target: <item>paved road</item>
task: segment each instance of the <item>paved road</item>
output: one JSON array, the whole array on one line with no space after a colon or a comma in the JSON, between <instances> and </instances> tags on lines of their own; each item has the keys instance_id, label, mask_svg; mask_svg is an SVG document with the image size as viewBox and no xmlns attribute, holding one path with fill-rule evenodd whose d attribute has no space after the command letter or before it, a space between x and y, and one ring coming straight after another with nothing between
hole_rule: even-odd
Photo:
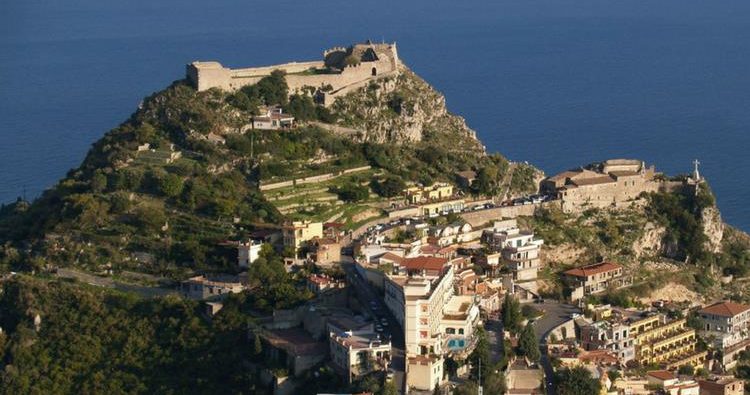
<instances>
[{"instance_id":1,"label":"paved road","mask_svg":"<svg viewBox=\"0 0 750 395\"><path fill-rule=\"evenodd\" d=\"M485 321L484 326L487 331L490 345L490 356L493 363L498 363L504 354L504 339L501 321L491 318L489 318Z\"/></svg>"},{"instance_id":2,"label":"paved road","mask_svg":"<svg viewBox=\"0 0 750 395\"><path fill-rule=\"evenodd\" d=\"M82 282L101 287L117 289L121 291L137 293L144 297L149 298L165 296L170 294L179 295L179 292L173 287L168 288L156 286L130 284L114 280L112 278L99 276L72 269L58 268L55 274L59 278L72 278Z\"/></svg>"},{"instance_id":3,"label":"paved road","mask_svg":"<svg viewBox=\"0 0 750 395\"><path fill-rule=\"evenodd\" d=\"M547 344L546 338L550 331L557 326L568 320L573 313L582 313L576 306L549 301L542 304L535 304L535 307L540 308L544 310L544 315L535 322L534 328L539 342L542 355L540 361L545 373L546 381L545 385L547 394L556 394L555 384L553 378L555 374L548 356L546 344Z\"/></svg>"},{"instance_id":4,"label":"paved road","mask_svg":"<svg viewBox=\"0 0 750 395\"><path fill-rule=\"evenodd\" d=\"M394 370L394 375L393 379L396 387L400 394L405 394L405 342L403 330L383 302L382 298L376 290L365 280L361 277L354 267L353 263L346 262L341 264L346 272L347 278L351 287L354 291L357 298L365 309L374 317L385 317L388 321L387 331L391 334L391 363L390 368Z\"/></svg>"}]
</instances>

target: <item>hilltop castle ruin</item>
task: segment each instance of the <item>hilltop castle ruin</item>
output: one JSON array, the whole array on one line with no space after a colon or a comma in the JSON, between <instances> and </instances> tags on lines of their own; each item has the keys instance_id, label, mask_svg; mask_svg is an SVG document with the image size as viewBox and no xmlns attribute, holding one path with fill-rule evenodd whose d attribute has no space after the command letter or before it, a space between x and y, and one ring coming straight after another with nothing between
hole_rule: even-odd
<instances>
[{"instance_id":1,"label":"hilltop castle ruin","mask_svg":"<svg viewBox=\"0 0 750 395\"><path fill-rule=\"evenodd\" d=\"M373 43L369 41L359 44L355 44L347 48L336 47L323 51L323 61L294 62L270 66L238 69L230 69L215 61L195 61L186 66L187 79L200 91L216 88L228 91L235 91L245 86L254 84L275 70L285 71L290 93L313 92L324 105L330 105L335 98L353 90L365 86L370 80L398 75L401 65L395 43Z\"/></svg>"}]
</instances>

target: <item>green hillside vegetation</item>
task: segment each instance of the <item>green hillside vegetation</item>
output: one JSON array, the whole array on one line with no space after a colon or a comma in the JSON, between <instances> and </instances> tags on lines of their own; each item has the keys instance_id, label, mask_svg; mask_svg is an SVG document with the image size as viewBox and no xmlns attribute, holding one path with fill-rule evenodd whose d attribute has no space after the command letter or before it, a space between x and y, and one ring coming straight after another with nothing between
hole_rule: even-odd
<instances>
[{"instance_id":1,"label":"green hillside vegetation","mask_svg":"<svg viewBox=\"0 0 750 395\"><path fill-rule=\"evenodd\" d=\"M452 181L455 171L490 169L496 186L507 167L507 161L498 155L488 156L476 150L471 154L454 155L448 145L425 141L415 144L357 142L349 136L339 136L312 125L302 124L293 130L240 132L261 104L281 104L293 114L305 119L330 120L332 114L307 98L292 96L291 101L285 100L287 91L283 73L275 73L257 84L232 94L214 90L197 92L183 81L177 81L166 89L147 97L132 116L93 145L82 164L31 204L22 201L0 208L0 266L8 270L40 270L51 267L76 266L95 272L128 269L182 278L197 270L233 271L233 258L216 245L218 241L237 239L258 224L279 224L286 217L258 191L258 183L336 172L369 164L378 172L361 181L363 186L349 191L338 185L327 191L349 204L339 208L350 214L368 210L358 202L365 200L366 185L388 179L428 183L439 180ZM325 220L337 207L312 207L289 215ZM135 252L148 252L156 258L148 265L129 258ZM226 144L209 141L207 135L222 135ZM423 98L405 96L401 99L404 106ZM338 108L335 117L345 117L346 111ZM381 190L381 195L392 197L394 192ZM343 99L356 100L358 92ZM453 125L446 125L445 133L449 134ZM322 154L327 160L317 160Z\"/></svg>"},{"instance_id":2,"label":"green hillside vegetation","mask_svg":"<svg viewBox=\"0 0 750 395\"><path fill-rule=\"evenodd\" d=\"M23 277L3 283L0 298L0 322L5 334L0 334L0 355L4 368L0 374L0 394L60 394L64 393L93 394L108 393L112 394L249 393L255 393L255 378L244 365L252 349L247 334L249 316L242 298L228 298L223 310L210 321L199 314L200 306L195 302L173 297L145 300L129 295L76 284ZM35 331L34 317L38 314L41 319L39 331Z\"/></svg>"}]
</instances>

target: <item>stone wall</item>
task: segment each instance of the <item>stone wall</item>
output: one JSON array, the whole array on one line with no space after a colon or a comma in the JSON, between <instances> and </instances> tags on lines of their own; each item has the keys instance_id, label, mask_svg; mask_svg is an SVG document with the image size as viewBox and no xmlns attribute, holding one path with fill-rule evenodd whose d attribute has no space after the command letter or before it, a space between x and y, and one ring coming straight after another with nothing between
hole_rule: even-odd
<instances>
[{"instance_id":1,"label":"stone wall","mask_svg":"<svg viewBox=\"0 0 750 395\"><path fill-rule=\"evenodd\" d=\"M389 54L381 54L382 58L374 61L364 61L358 64L346 66L339 72L326 72L324 61L294 62L269 66L251 68L233 69L228 68L215 61L203 62L194 62L186 66L186 75L189 81L200 91L217 88L228 91L235 91L245 86L254 84L275 70L281 70L287 73L286 80L290 93L299 93L306 87L321 88L330 86L323 95L324 105L329 105L337 97L364 86L372 80L397 75L401 66L395 44L389 48ZM316 69L321 73L308 72Z\"/></svg>"},{"instance_id":2,"label":"stone wall","mask_svg":"<svg viewBox=\"0 0 750 395\"><path fill-rule=\"evenodd\" d=\"M295 185L299 185L317 183L334 179L343 175L362 171L371 170L371 165L347 169L336 173L327 173L319 175L306 177L273 183L260 185L259 189L262 191L267 191Z\"/></svg>"},{"instance_id":3,"label":"stone wall","mask_svg":"<svg viewBox=\"0 0 750 395\"><path fill-rule=\"evenodd\" d=\"M548 206L558 204L560 202L552 201L543 203L526 205L497 207L490 209L466 212L461 214L462 218L473 227L478 227L487 223L505 218L515 218L519 216L529 216L533 215L537 207Z\"/></svg>"}]
</instances>

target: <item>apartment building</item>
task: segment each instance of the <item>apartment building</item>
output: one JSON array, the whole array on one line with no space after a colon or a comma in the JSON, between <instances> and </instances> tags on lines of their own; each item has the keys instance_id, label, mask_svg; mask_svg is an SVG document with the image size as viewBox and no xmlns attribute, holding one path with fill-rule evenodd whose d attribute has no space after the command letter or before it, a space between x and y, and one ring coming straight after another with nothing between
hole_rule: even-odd
<instances>
[{"instance_id":1,"label":"apartment building","mask_svg":"<svg viewBox=\"0 0 750 395\"><path fill-rule=\"evenodd\" d=\"M249 240L244 242L240 242L238 246L238 264L240 268L248 268L260 255L260 253L263 243L258 241L253 240Z\"/></svg>"},{"instance_id":2,"label":"apartment building","mask_svg":"<svg viewBox=\"0 0 750 395\"><path fill-rule=\"evenodd\" d=\"M493 226L492 230L485 232L484 239L493 250L500 251L504 265L511 271L513 279L516 283L531 282L536 281L540 262L539 253L543 244L543 240L534 238L534 232L523 231L518 227L515 218L510 220L496 221ZM535 290L535 286L530 287Z\"/></svg>"},{"instance_id":3,"label":"apartment building","mask_svg":"<svg viewBox=\"0 0 750 395\"><path fill-rule=\"evenodd\" d=\"M581 343L584 349L588 351L597 350L609 350L617 357L619 362L623 364L627 363L635 358L635 346L633 338L630 337L631 332L630 325L626 322L614 321L605 321L589 322L580 326L581 339Z\"/></svg>"},{"instance_id":4,"label":"apartment building","mask_svg":"<svg viewBox=\"0 0 750 395\"><path fill-rule=\"evenodd\" d=\"M629 284L630 280L623 275L623 267L618 264L610 262L602 262L568 270L563 273L563 280L572 288L571 299L576 300L588 295L599 293L604 291L610 287L620 287Z\"/></svg>"},{"instance_id":5,"label":"apartment building","mask_svg":"<svg viewBox=\"0 0 750 395\"><path fill-rule=\"evenodd\" d=\"M714 347L721 349L732 346L744 340L748 339L750 328L750 306L726 301L715 303L700 310L699 315L702 327L701 334L714 339Z\"/></svg>"},{"instance_id":6,"label":"apartment building","mask_svg":"<svg viewBox=\"0 0 750 395\"><path fill-rule=\"evenodd\" d=\"M706 351L696 351L697 341L695 329L687 327L686 319L679 319L668 322L663 315L657 315L657 325L651 325L653 318L649 318L650 329L643 329L633 334L635 347L635 358L641 365L654 364L664 365L668 369L674 369L684 365L701 366L706 358Z\"/></svg>"},{"instance_id":7,"label":"apartment building","mask_svg":"<svg viewBox=\"0 0 750 395\"><path fill-rule=\"evenodd\" d=\"M700 387L700 395L744 395L744 381L735 377L730 375L731 376L716 376L703 380L699 380L698 383Z\"/></svg>"},{"instance_id":8,"label":"apartment building","mask_svg":"<svg viewBox=\"0 0 750 395\"><path fill-rule=\"evenodd\" d=\"M452 185L447 183L436 183L427 187L420 187L422 186L408 188L405 192L407 199L411 204L416 204L447 199L453 196L454 190Z\"/></svg>"},{"instance_id":9,"label":"apartment building","mask_svg":"<svg viewBox=\"0 0 750 395\"><path fill-rule=\"evenodd\" d=\"M455 267L444 258L428 257L405 258L396 275L387 275L384 282L385 303L404 329L407 372L407 385L415 389L429 391L442 382L444 357L449 354L460 354L469 350L472 345L474 329L479 319L479 310L475 297L470 295L458 296L454 294Z\"/></svg>"},{"instance_id":10,"label":"apartment building","mask_svg":"<svg viewBox=\"0 0 750 395\"><path fill-rule=\"evenodd\" d=\"M299 251L300 247L306 242L316 238L323 238L323 225L321 222L303 221L295 221L283 228L283 242L285 247L292 247L295 251Z\"/></svg>"},{"instance_id":11,"label":"apartment building","mask_svg":"<svg viewBox=\"0 0 750 395\"><path fill-rule=\"evenodd\" d=\"M374 370L386 370L391 361L391 345L389 341L382 340L378 334L371 330L363 331L349 331L343 332L331 331L329 335L329 343L331 358L334 367L346 377L349 383Z\"/></svg>"}]
</instances>

